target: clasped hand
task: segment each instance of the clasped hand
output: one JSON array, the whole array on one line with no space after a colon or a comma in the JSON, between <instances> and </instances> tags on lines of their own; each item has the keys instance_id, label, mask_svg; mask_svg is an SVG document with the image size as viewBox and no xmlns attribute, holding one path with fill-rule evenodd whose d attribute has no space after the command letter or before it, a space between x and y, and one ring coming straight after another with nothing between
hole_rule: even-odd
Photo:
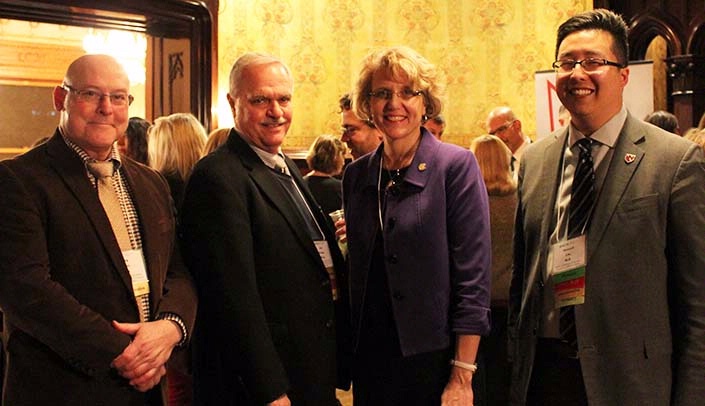
<instances>
[{"instance_id":1,"label":"clasped hand","mask_svg":"<svg viewBox=\"0 0 705 406\"><path fill-rule=\"evenodd\" d=\"M158 320L153 322L135 323L121 323L113 320L113 327L119 331L132 337L131 343L112 361L111 366L116 369L121 376L129 380L130 385L139 391L144 392L157 385L166 373L165 365L170 356L173 349L181 338L181 332L175 324L167 320Z\"/></svg>"}]
</instances>

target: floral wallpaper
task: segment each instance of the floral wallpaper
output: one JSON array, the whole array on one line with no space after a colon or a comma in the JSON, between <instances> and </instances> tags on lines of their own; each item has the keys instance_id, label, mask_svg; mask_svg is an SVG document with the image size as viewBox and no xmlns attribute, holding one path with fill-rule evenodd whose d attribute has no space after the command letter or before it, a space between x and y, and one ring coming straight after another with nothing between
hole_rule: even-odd
<instances>
[{"instance_id":1,"label":"floral wallpaper","mask_svg":"<svg viewBox=\"0 0 705 406\"><path fill-rule=\"evenodd\" d=\"M581 0L264 0L220 0L218 14L218 104L216 111L220 127L233 125L226 99L229 71L237 57L246 51L263 51L279 56L289 65L294 76L294 118L284 148L307 148L316 136L323 133L339 134L340 120L337 101L341 95L351 90L357 76L361 59L373 48L394 45L406 45L415 49L440 68L446 78L446 91L443 114L448 123L444 136L445 141L467 147L473 138L485 132L484 124L487 113L497 105L510 105L521 120L526 134L535 137L534 71L549 69L553 60L556 27L570 15L592 8L592 1Z\"/></svg>"}]
</instances>

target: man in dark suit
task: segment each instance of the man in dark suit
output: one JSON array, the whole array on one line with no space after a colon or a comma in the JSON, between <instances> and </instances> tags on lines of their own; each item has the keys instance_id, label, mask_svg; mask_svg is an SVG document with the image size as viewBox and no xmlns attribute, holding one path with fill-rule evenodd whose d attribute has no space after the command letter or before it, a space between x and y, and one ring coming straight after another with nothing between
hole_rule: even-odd
<instances>
[{"instance_id":1,"label":"man in dark suit","mask_svg":"<svg viewBox=\"0 0 705 406\"><path fill-rule=\"evenodd\" d=\"M14 159L0 163L0 235L0 305L5 315L5 343L8 357L3 403L8 405L81 404L121 405L163 404L159 384L173 349L184 344L194 323L196 302L195 288L175 249L175 220L166 182L154 171L119 154L114 146L118 136L124 132L128 122L129 80L121 65L110 56L88 55L79 58L69 66L63 84L53 90L54 105L60 116L59 128L47 142ZM88 169L95 163L102 163L110 169L118 203L116 217L100 203L98 180ZM122 216L122 233L115 232L110 220Z\"/></svg>"},{"instance_id":2,"label":"man in dark suit","mask_svg":"<svg viewBox=\"0 0 705 406\"><path fill-rule=\"evenodd\" d=\"M181 216L182 247L187 264L194 277L201 299L194 341L194 379L196 404L213 405L301 405L322 406L335 404L336 368L336 329L334 303L344 303L344 290L339 286L342 257L323 213L316 204L292 161L283 155L280 148L291 122L293 81L288 68L273 56L249 52L238 59L231 70L228 98L236 123L225 146L204 158L196 166L187 186Z\"/></svg>"},{"instance_id":3,"label":"man in dark suit","mask_svg":"<svg viewBox=\"0 0 705 406\"><path fill-rule=\"evenodd\" d=\"M705 160L698 146L632 117L623 105L622 94L629 78L627 28L621 17L607 10L595 10L573 16L559 27L555 62L557 94L572 116L568 126L528 147L520 165L517 215L515 233L515 264L510 296L510 336L515 346L511 403L518 405L705 405L705 205Z\"/></svg>"}]
</instances>

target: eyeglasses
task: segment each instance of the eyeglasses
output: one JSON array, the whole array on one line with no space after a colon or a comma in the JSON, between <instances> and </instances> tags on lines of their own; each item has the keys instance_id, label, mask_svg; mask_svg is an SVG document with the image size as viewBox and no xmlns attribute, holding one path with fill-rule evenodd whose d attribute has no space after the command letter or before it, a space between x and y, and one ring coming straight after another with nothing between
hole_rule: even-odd
<instances>
[{"instance_id":1,"label":"eyeglasses","mask_svg":"<svg viewBox=\"0 0 705 406\"><path fill-rule=\"evenodd\" d=\"M513 121L508 122L501 126L497 128L493 131L489 132L490 135L496 135L505 131L510 127L511 127L516 120L511 120Z\"/></svg>"},{"instance_id":2,"label":"eyeglasses","mask_svg":"<svg viewBox=\"0 0 705 406\"><path fill-rule=\"evenodd\" d=\"M66 84L62 84L61 88L74 93L78 98L82 102L93 104L99 104L103 97L108 97L112 105L120 107L122 106L129 105L133 102L134 98L133 96L125 92L107 93L102 93L94 89L84 89L80 90Z\"/></svg>"},{"instance_id":3,"label":"eyeglasses","mask_svg":"<svg viewBox=\"0 0 705 406\"><path fill-rule=\"evenodd\" d=\"M423 91L417 90L413 90L409 88L405 88L399 92L395 92L389 89L382 88L368 93L369 96L378 100L385 100L387 101L392 99L393 95L396 95L403 100L409 100L424 93Z\"/></svg>"},{"instance_id":4,"label":"eyeglasses","mask_svg":"<svg viewBox=\"0 0 705 406\"><path fill-rule=\"evenodd\" d=\"M574 60L558 60L552 63L553 69L558 73L572 73L578 63L585 72L595 72L606 66L614 66L620 68L625 68L623 64L599 58L588 58L576 61Z\"/></svg>"}]
</instances>

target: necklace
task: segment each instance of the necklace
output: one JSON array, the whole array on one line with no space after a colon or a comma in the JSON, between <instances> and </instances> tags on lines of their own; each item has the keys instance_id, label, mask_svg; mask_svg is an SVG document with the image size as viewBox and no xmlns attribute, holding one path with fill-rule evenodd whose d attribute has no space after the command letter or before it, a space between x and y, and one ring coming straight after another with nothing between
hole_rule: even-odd
<instances>
[{"instance_id":1,"label":"necklace","mask_svg":"<svg viewBox=\"0 0 705 406\"><path fill-rule=\"evenodd\" d=\"M389 164L385 166L388 171L394 169L398 170L410 165L413 158L418 147L420 143L421 137L419 137L415 142L399 159L395 159L390 155L384 154L384 148L383 151L383 155L385 155L385 161L388 160ZM390 173L391 177L391 171Z\"/></svg>"},{"instance_id":2,"label":"necklace","mask_svg":"<svg viewBox=\"0 0 705 406\"><path fill-rule=\"evenodd\" d=\"M400 167L399 169L389 170L391 169L386 169L386 171L389 176L390 184L389 182L388 187L393 186L395 186L401 183L403 177L401 172L403 171Z\"/></svg>"}]
</instances>

